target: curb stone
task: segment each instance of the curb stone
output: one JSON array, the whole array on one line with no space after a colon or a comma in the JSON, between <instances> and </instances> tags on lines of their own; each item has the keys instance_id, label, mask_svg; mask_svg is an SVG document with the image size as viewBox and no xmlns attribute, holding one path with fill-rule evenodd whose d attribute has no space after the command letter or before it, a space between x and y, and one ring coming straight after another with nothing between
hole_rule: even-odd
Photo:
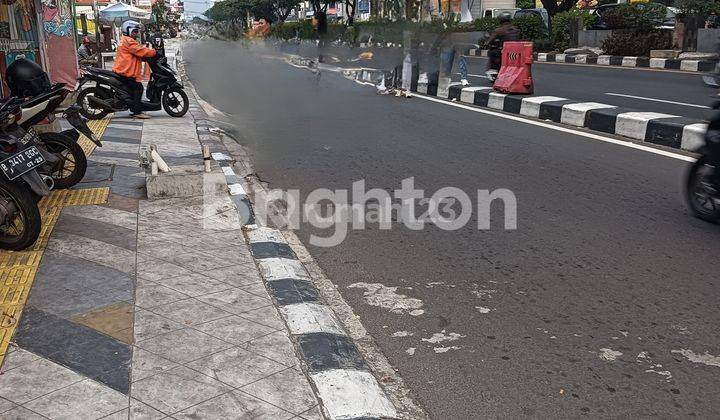
<instances>
[{"instance_id":1,"label":"curb stone","mask_svg":"<svg viewBox=\"0 0 720 420\"><path fill-rule=\"evenodd\" d=\"M219 164L225 175L229 191L241 219L244 223L244 231L254 259L265 282L266 288L281 316L285 321L299 357L303 363L303 369L311 381L325 417L331 419L391 419L402 418L374 375L351 337L345 330L332 309L323 299L321 293L314 284L312 277L279 230L260 226L256 224L253 208L240 176L235 173L232 165L237 162L228 154L222 140L223 134L215 130L205 111L199 106L190 108L196 121L197 133L202 145L210 144L213 150L223 150L210 155ZM189 80L183 77L196 100L198 96ZM178 65L182 68L182 60L178 60Z\"/></svg>"},{"instance_id":2,"label":"curb stone","mask_svg":"<svg viewBox=\"0 0 720 420\"><path fill-rule=\"evenodd\" d=\"M453 82L445 89L430 88L413 90L415 92L450 100L562 124L578 128L584 128L605 133L626 137L634 140L686 151L695 151L704 144L704 135L707 128L707 121L651 112L646 112L599 103L578 101L552 96L512 95L495 92L491 86L476 86L462 87L459 83ZM382 77L388 82L390 72L382 70L362 69L353 71L345 71L345 76L363 82L379 83ZM437 95L443 90L447 92L447 96Z\"/></svg>"},{"instance_id":3,"label":"curb stone","mask_svg":"<svg viewBox=\"0 0 720 420\"><path fill-rule=\"evenodd\" d=\"M631 56L600 55L598 56L583 54L572 55L560 53L535 53L535 62L548 62L578 64L589 64L606 66L627 67L647 68L671 70L678 70L690 72L706 72L713 71L719 60L676 59L654 58ZM468 56L483 57L487 56L488 50L470 49L467 54Z\"/></svg>"}]
</instances>

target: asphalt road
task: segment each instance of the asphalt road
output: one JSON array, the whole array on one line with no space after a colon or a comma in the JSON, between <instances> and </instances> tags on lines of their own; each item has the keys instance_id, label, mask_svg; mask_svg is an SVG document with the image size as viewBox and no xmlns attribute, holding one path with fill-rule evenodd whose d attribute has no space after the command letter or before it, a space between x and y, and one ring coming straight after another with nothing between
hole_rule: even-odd
<instances>
[{"instance_id":1,"label":"asphalt road","mask_svg":"<svg viewBox=\"0 0 720 420\"><path fill-rule=\"evenodd\" d=\"M547 63L534 63L532 68L536 95L550 95L590 102L597 102L646 111L657 112L702 119L708 119L712 111L706 108L719 99L716 90L705 85L702 80L702 73L680 72L600 66ZM483 77L487 66L487 59L468 57L468 73L476 76L469 77L469 81L476 85L489 85L489 81ZM459 76L455 73L454 78L459 80Z\"/></svg>"},{"instance_id":2,"label":"asphalt road","mask_svg":"<svg viewBox=\"0 0 720 420\"><path fill-rule=\"evenodd\" d=\"M303 225L298 234L412 390L415 399L435 419L491 418L680 417L718 418L720 411L717 389L720 385L720 289L716 280L720 228L689 217L681 198L681 182L687 162L580 136L426 101L376 95L371 87L361 86L328 72L317 78L306 70L293 68L262 54L250 54L235 45L205 41L185 48L188 72L200 95L216 107L233 114L239 141L251 149L258 175L273 188L298 188L305 194L317 188L350 189L354 181L366 179L367 188L395 189L408 176L429 194L445 186L458 187L475 199L477 189L508 188L518 197L518 229L502 229L502 206L492 206L492 230L477 230L475 210L470 224L453 232L431 226L412 231L396 222L389 231L372 225L363 230L351 230L343 243L326 249L308 244L309 234L327 235L331 232ZM371 305L362 292L385 285L385 301L417 307L417 301L397 299L399 294L422 301L421 316Z\"/></svg>"}]
</instances>

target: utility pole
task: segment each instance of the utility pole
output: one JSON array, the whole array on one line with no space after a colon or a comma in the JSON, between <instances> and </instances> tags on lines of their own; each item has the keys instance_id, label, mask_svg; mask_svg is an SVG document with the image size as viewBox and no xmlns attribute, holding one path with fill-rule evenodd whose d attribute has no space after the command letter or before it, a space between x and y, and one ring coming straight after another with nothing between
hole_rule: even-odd
<instances>
[{"instance_id":1,"label":"utility pole","mask_svg":"<svg viewBox=\"0 0 720 420\"><path fill-rule=\"evenodd\" d=\"M93 0L93 10L95 21L95 30L96 50L97 48L96 54L97 66L100 67L102 66L102 52L100 46L100 17L98 7L97 0Z\"/></svg>"}]
</instances>

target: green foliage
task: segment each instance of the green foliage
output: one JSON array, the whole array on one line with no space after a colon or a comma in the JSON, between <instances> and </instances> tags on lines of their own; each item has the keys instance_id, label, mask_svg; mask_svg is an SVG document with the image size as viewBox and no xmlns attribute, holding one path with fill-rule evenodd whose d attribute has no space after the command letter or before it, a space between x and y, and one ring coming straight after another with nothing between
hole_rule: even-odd
<instances>
[{"instance_id":1,"label":"green foliage","mask_svg":"<svg viewBox=\"0 0 720 420\"><path fill-rule=\"evenodd\" d=\"M698 14L704 17L708 15L712 11L720 12L720 0L676 0L674 6L678 8L679 14Z\"/></svg>"},{"instance_id":2,"label":"green foliage","mask_svg":"<svg viewBox=\"0 0 720 420\"><path fill-rule=\"evenodd\" d=\"M572 23L579 18L581 28L586 28L593 25L595 18L588 10L572 9L568 11L557 13L552 19L551 38L554 48L560 51L564 50L570 47L571 31L574 29Z\"/></svg>"},{"instance_id":3,"label":"green foliage","mask_svg":"<svg viewBox=\"0 0 720 420\"><path fill-rule=\"evenodd\" d=\"M655 30L647 32L627 31L614 31L612 35L603 41L602 48L606 54L612 55L633 56L649 56L651 50L660 49L671 49L673 44L671 31Z\"/></svg>"},{"instance_id":4,"label":"green foliage","mask_svg":"<svg viewBox=\"0 0 720 420\"><path fill-rule=\"evenodd\" d=\"M664 5L656 3L639 3L637 4L625 3L609 11L604 15L604 19L608 24L611 29L631 29L638 32L650 32L664 21L666 16L667 10Z\"/></svg>"},{"instance_id":5,"label":"green foliage","mask_svg":"<svg viewBox=\"0 0 720 420\"><path fill-rule=\"evenodd\" d=\"M314 30L310 20L304 20L297 22L286 22L286 23L271 25L269 35L275 37L285 40L296 38L307 39L312 38Z\"/></svg>"},{"instance_id":6,"label":"green foliage","mask_svg":"<svg viewBox=\"0 0 720 420\"><path fill-rule=\"evenodd\" d=\"M249 1L245 0L225 0L214 3L212 7L205 12L205 15L212 20L220 22L244 18L251 5Z\"/></svg>"},{"instance_id":7,"label":"green foliage","mask_svg":"<svg viewBox=\"0 0 720 420\"><path fill-rule=\"evenodd\" d=\"M533 0L516 0L516 7L522 9L531 9L535 8L535 1Z\"/></svg>"},{"instance_id":8,"label":"green foliage","mask_svg":"<svg viewBox=\"0 0 720 420\"><path fill-rule=\"evenodd\" d=\"M167 7L164 1L156 1L152 6L152 12L155 17L157 24L161 26L166 24L167 20Z\"/></svg>"},{"instance_id":9,"label":"green foliage","mask_svg":"<svg viewBox=\"0 0 720 420\"><path fill-rule=\"evenodd\" d=\"M542 38L540 39L536 39L533 41L534 47L534 52L550 52L554 50L554 41L550 38Z\"/></svg>"},{"instance_id":10,"label":"green foliage","mask_svg":"<svg viewBox=\"0 0 720 420\"><path fill-rule=\"evenodd\" d=\"M473 23L476 31L480 31L491 32L497 28L500 24L498 18L488 17L484 17L477 19L475 19Z\"/></svg>"},{"instance_id":11,"label":"green foliage","mask_svg":"<svg viewBox=\"0 0 720 420\"><path fill-rule=\"evenodd\" d=\"M519 16L513 19L513 25L520 31L520 39L525 40L532 40L544 38L546 34L544 23L541 17L535 14L529 14L524 16Z\"/></svg>"},{"instance_id":12,"label":"green foliage","mask_svg":"<svg viewBox=\"0 0 720 420\"><path fill-rule=\"evenodd\" d=\"M291 10L299 4L299 0L223 0L217 2L209 9L205 13L206 16L215 21L226 21L240 19L244 19L249 11L251 16L262 17L273 22L280 22L284 21Z\"/></svg>"}]
</instances>

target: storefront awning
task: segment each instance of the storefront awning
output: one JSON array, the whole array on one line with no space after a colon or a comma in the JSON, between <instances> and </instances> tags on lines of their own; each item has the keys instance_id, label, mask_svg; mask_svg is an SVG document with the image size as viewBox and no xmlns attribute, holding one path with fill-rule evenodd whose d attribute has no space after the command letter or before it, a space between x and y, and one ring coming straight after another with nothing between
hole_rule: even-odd
<instances>
[{"instance_id":1,"label":"storefront awning","mask_svg":"<svg viewBox=\"0 0 720 420\"><path fill-rule=\"evenodd\" d=\"M149 21L151 20L151 13L142 9L122 3L117 3L103 9L99 12L101 20L110 21L134 19Z\"/></svg>"}]
</instances>

